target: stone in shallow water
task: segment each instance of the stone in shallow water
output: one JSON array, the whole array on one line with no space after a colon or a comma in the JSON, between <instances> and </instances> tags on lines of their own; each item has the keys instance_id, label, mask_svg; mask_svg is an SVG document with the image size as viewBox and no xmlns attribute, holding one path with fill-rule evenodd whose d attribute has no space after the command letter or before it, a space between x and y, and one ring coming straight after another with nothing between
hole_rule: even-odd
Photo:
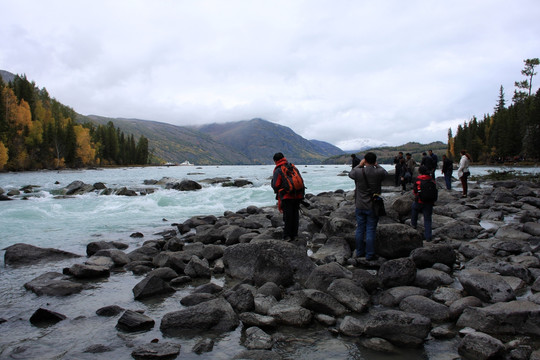
<instances>
[{"instance_id":1,"label":"stone in shallow water","mask_svg":"<svg viewBox=\"0 0 540 360\"><path fill-rule=\"evenodd\" d=\"M140 346L134 350L131 354L134 359L139 360L150 360L159 359L163 360L168 359L175 359L180 353L181 345L175 343L166 342L162 343L151 343L144 345Z\"/></svg>"}]
</instances>

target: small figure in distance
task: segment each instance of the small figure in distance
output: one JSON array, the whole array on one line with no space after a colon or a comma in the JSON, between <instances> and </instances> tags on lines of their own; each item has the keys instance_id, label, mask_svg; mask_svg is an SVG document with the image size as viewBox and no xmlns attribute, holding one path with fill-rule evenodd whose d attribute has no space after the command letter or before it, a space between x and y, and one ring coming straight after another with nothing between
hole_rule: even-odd
<instances>
[{"instance_id":1,"label":"small figure in distance","mask_svg":"<svg viewBox=\"0 0 540 360\"><path fill-rule=\"evenodd\" d=\"M441 171L444 176L446 186L447 190L451 190L451 182L453 171L453 162L445 155L442 156L443 162L442 171Z\"/></svg>"},{"instance_id":2,"label":"small figure in distance","mask_svg":"<svg viewBox=\"0 0 540 360\"><path fill-rule=\"evenodd\" d=\"M462 186L462 198L466 198L468 194L468 178L470 175L469 169L471 157L466 150L461 150L460 155L461 153L461 158L459 163L458 172L458 176L461 182Z\"/></svg>"}]
</instances>

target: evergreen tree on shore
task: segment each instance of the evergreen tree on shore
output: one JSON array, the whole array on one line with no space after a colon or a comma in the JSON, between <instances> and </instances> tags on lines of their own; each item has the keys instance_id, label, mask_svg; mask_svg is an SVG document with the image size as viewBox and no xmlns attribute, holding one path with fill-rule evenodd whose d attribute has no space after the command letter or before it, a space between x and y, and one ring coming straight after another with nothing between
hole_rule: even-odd
<instances>
[{"instance_id":1,"label":"evergreen tree on shore","mask_svg":"<svg viewBox=\"0 0 540 360\"><path fill-rule=\"evenodd\" d=\"M14 171L35 169L92 166L97 164L110 165L142 165L148 163L148 140L142 136L138 139L141 149L137 147L133 135L126 135L111 123L105 128L96 128L91 124L75 124L77 114L73 109L60 103L49 95L45 88L39 89L34 82L28 81L25 75L17 76L7 84L0 77L0 170L6 169Z\"/></svg>"},{"instance_id":2,"label":"evergreen tree on shore","mask_svg":"<svg viewBox=\"0 0 540 360\"><path fill-rule=\"evenodd\" d=\"M498 100L492 115L484 115L484 119L479 122L475 116L468 122L458 126L455 137L451 138L454 150L451 156L456 156L461 149L467 149L471 155L474 161L493 162L513 161L517 159L534 160L540 159L540 88L535 94L531 94L533 77L537 74L533 70L540 62L538 58L524 60L525 66L521 73L528 78L514 84L519 90L514 91L513 103L507 108L504 97L504 90L501 85Z\"/></svg>"}]
</instances>

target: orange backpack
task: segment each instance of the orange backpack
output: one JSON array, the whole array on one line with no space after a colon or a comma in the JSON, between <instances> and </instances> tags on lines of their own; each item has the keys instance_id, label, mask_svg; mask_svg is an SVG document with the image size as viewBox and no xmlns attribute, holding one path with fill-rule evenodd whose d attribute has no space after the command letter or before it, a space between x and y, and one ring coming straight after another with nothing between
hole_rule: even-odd
<instances>
[{"instance_id":1,"label":"orange backpack","mask_svg":"<svg viewBox=\"0 0 540 360\"><path fill-rule=\"evenodd\" d=\"M289 194L295 196L300 195L304 196L305 192L305 187L303 179L298 170L294 165L295 164L287 163L280 166L281 173L283 174L282 179L282 190L285 194Z\"/></svg>"}]
</instances>

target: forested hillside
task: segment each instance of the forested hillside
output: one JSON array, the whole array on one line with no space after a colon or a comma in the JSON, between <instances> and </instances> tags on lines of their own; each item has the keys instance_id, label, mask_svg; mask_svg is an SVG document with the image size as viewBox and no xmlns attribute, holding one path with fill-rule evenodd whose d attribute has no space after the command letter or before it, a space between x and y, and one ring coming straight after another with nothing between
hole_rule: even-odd
<instances>
[{"instance_id":1,"label":"forested hillside","mask_svg":"<svg viewBox=\"0 0 540 360\"><path fill-rule=\"evenodd\" d=\"M148 160L148 140L142 136L136 141L133 135L126 135L111 123L97 127L91 124L76 124L77 113L73 109L60 103L49 95L45 88L39 89L34 82L27 81L26 76L6 76L6 72L2 72L0 79L0 169L13 170L46 169L95 165L119 165L146 164ZM11 80L5 83L3 77Z\"/></svg>"},{"instance_id":2,"label":"forested hillside","mask_svg":"<svg viewBox=\"0 0 540 360\"><path fill-rule=\"evenodd\" d=\"M524 60L525 64L522 74L526 77L526 80L515 82L516 89L510 106L506 106L504 88L500 86L499 98L492 114L487 114L480 120L475 117L457 128L456 136L452 136L451 130L449 130L449 153L453 156L458 156L460 151L465 148L475 161L489 163L520 160L540 160L540 88L535 94L531 93L533 77L537 74L534 70L540 63L538 58Z\"/></svg>"}]
</instances>

